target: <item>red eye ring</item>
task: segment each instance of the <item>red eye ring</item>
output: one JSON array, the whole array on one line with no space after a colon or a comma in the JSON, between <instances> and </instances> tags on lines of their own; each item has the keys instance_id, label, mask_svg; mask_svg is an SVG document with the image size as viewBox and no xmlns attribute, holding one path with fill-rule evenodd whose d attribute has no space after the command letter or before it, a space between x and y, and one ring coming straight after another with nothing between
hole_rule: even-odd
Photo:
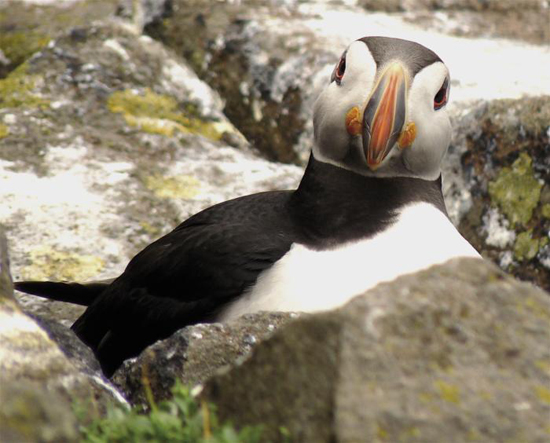
<instances>
[{"instance_id":1,"label":"red eye ring","mask_svg":"<svg viewBox=\"0 0 550 443\"><path fill-rule=\"evenodd\" d=\"M448 96L449 84L448 79L446 78L443 84L437 93L434 98L434 110L438 110L445 106L448 100Z\"/></svg>"},{"instance_id":2,"label":"red eye ring","mask_svg":"<svg viewBox=\"0 0 550 443\"><path fill-rule=\"evenodd\" d=\"M340 60L336 68L335 68L333 76L337 83L338 84L340 84L341 80L342 80L345 73L346 65L346 59L344 55Z\"/></svg>"}]
</instances>

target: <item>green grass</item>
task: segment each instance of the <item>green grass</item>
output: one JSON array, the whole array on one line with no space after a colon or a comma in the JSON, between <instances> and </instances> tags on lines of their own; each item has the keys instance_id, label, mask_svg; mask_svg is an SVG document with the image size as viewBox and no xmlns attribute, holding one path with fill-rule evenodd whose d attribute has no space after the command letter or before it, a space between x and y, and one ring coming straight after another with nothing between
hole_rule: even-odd
<instances>
[{"instance_id":1,"label":"green grass","mask_svg":"<svg viewBox=\"0 0 550 443\"><path fill-rule=\"evenodd\" d=\"M106 416L94 420L88 425L80 427L82 442L90 443L143 442L227 443L248 443L259 442L261 438L261 429L257 427L247 427L237 432L229 423L219 424L213 405L197 400L191 395L189 389L177 382L172 391L173 399L161 402L157 405L151 402L151 410L146 413L136 408L129 409L119 405L109 407Z\"/></svg>"}]
</instances>

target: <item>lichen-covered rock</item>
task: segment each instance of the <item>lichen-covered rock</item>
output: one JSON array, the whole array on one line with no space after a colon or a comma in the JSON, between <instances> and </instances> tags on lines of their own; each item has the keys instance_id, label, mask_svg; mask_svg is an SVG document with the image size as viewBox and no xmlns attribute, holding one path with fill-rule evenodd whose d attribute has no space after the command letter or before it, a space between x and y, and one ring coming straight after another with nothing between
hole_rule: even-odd
<instances>
[{"instance_id":1,"label":"lichen-covered rock","mask_svg":"<svg viewBox=\"0 0 550 443\"><path fill-rule=\"evenodd\" d=\"M23 382L11 380L10 383L0 383L0 442L76 442L80 441L77 423L69 402L58 394L50 391L40 383Z\"/></svg>"},{"instance_id":2,"label":"lichen-covered rock","mask_svg":"<svg viewBox=\"0 0 550 443\"><path fill-rule=\"evenodd\" d=\"M305 316L280 329L274 336L256 347L250 358L240 365L213 377L206 383L202 396L215 402L221 419L231 419L236 425L263 424L265 440L284 441L283 426L294 441L389 441L393 442L546 441L550 434L548 419L550 412L550 296L536 287L516 281L491 264L477 259L456 259L445 264L380 285L337 311Z\"/></svg>"},{"instance_id":3,"label":"lichen-covered rock","mask_svg":"<svg viewBox=\"0 0 550 443\"><path fill-rule=\"evenodd\" d=\"M4 78L12 71L27 60L35 53L47 45L49 41L68 28L86 25L94 21L108 17L116 11L118 0L82 0L66 2L60 1L52 1L48 3L43 1L29 2L22 0L0 2L0 78Z\"/></svg>"},{"instance_id":4,"label":"lichen-covered rock","mask_svg":"<svg viewBox=\"0 0 550 443\"><path fill-rule=\"evenodd\" d=\"M520 1L510 0L394 0L359 0L358 4L370 11L405 12L405 18L408 22L422 25L424 27L459 36L487 36L517 39L538 44L547 44L550 40L550 29L548 25L550 18L550 9L548 3L538 0L524 0Z\"/></svg>"},{"instance_id":5,"label":"lichen-covered rock","mask_svg":"<svg viewBox=\"0 0 550 443\"><path fill-rule=\"evenodd\" d=\"M16 279L59 280L79 281L115 277L140 249L194 213L219 201L258 191L294 187L301 173L297 167L277 165L260 159L251 152L246 141L222 113L223 101L189 67L159 43L136 33L135 28L117 19L105 23L72 29L52 42L0 82L0 120L5 127L0 142L0 215L13 239L13 272ZM28 312L60 320L68 327L82 312L82 307L21 296L20 301Z\"/></svg>"},{"instance_id":6,"label":"lichen-covered rock","mask_svg":"<svg viewBox=\"0 0 550 443\"><path fill-rule=\"evenodd\" d=\"M99 374L89 370L85 371L74 365L36 322L21 311L13 296L13 288L8 267L7 242L0 226L0 440L5 441L77 441L78 437L75 417L72 408L77 403L89 418L106 407L107 402L126 402L111 384Z\"/></svg>"},{"instance_id":7,"label":"lichen-covered rock","mask_svg":"<svg viewBox=\"0 0 550 443\"><path fill-rule=\"evenodd\" d=\"M137 358L125 362L113 377L112 381L125 395L132 404L149 405L146 389L150 389L155 401L168 398L171 394L171 388L178 379L188 386L194 386L205 381L221 368L238 362L248 355L253 347L272 335L274 331L298 315L291 313L258 313L244 316L228 324L213 323L190 326L180 330L167 339L159 341L142 352Z\"/></svg>"},{"instance_id":8,"label":"lichen-covered rock","mask_svg":"<svg viewBox=\"0 0 550 443\"><path fill-rule=\"evenodd\" d=\"M522 279L531 281L550 291L550 218L547 211L550 198L550 96L543 96L539 98L497 101L482 104L470 112L472 119L464 118L459 128L463 137L459 147L463 166L464 184L472 197L472 206L458 227L469 241L485 256L497 263L505 270Z\"/></svg>"}]
</instances>

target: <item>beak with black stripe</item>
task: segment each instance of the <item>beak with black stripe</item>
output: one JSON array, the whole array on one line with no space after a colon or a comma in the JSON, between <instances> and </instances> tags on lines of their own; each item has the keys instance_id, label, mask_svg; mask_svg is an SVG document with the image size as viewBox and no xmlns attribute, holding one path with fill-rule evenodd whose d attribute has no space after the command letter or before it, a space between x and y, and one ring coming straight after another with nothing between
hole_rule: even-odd
<instances>
[{"instance_id":1,"label":"beak with black stripe","mask_svg":"<svg viewBox=\"0 0 550 443\"><path fill-rule=\"evenodd\" d=\"M450 142L451 126L445 107L449 93L449 72L439 57L430 50L415 42L381 37L366 37L352 43L345 51L333 72L330 84L320 95L315 105L314 129L315 139L313 154L317 160L345 168L362 175L387 177L398 176L414 177L432 180L440 176L440 162Z\"/></svg>"}]
</instances>

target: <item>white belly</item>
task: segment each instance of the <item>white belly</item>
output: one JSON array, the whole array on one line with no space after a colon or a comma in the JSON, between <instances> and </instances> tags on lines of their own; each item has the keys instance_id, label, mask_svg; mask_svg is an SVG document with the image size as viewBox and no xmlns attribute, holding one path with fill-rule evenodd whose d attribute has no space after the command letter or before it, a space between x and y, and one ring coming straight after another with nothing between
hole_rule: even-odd
<instances>
[{"instance_id":1,"label":"white belly","mask_svg":"<svg viewBox=\"0 0 550 443\"><path fill-rule=\"evenodd\" d=\"M458 232L444 214L431 205L424 203L417 203L404 208L394 225L375 237L328 250L313 250L295 243L286 255L258 277L256 285L225 309L220 316L220 321L228 321L246 313L261 311L295 311L312 312L336 308L381 282L390 281L401 275L415 272L456 257L481 257L478 253Z\"/></svg>"}]
</instances>

